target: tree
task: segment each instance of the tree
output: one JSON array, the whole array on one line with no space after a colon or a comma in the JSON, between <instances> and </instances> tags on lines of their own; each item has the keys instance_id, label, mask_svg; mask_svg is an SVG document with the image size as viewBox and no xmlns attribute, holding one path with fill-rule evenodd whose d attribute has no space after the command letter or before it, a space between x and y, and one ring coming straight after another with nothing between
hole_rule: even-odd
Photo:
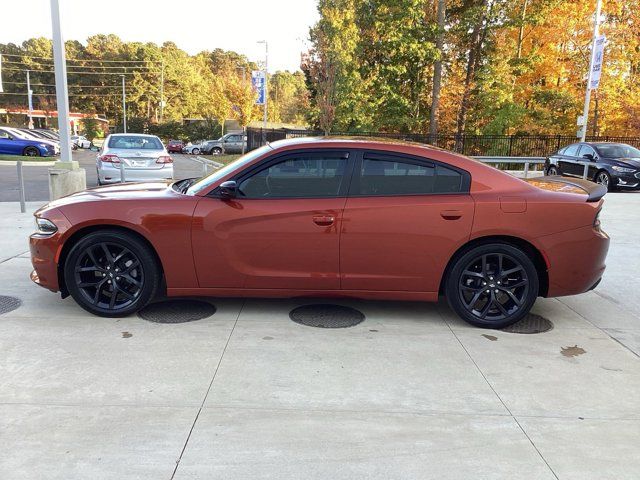
<instances>
[{"instance_id":1,"label":"tree","mask_svg":"<svg viewBox=\"0 0 640 480\"><path fill-rule=\"evenodd\" d=\"M442 77L442 73L444 50L445 20L445 11L446 7L445 0L437 0L437 25L438 31L436 35L436 40L435 44L438 55L434 63L432 95L429 123L430 142L434 142L438 132L438 113L440 98L440 93Z\"/></svg>"}]
</instances>

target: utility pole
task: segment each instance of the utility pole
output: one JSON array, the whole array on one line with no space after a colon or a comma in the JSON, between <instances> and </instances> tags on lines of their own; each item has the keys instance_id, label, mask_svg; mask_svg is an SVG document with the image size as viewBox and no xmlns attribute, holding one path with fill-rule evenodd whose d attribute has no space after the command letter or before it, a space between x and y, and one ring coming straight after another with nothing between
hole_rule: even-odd
<instances>
[{"instance_id":1,"label":"utility pole","mask_svg":"<svg viewBox=\"0 0 640 480\"><path fill-rule=\"evenodd\" d=\"M126 103L125 82L125 75L121 75L122 79L122 96L123 118L123 133L127 133L126 112Z\"/></svg>"},{"instance_id":2,"label":"utility pole","mask_svg":"<svg viewBox=\"0 0 640 480\"><path fill-rule=\"evenodd\" d=\"M65 47L61 29L59 0L50 0L53 38L54 69L55 73L56 94L58 117L58 125L60 136L60 160L56 165L66 168L73 168L70 138L69 109L68 97L67 78Z\"/></svg>"},{"instance_id":3,"label":"utility pole","mask_svg":"<svg viewBox=\"0 0 640 480\"><path fill-rule=\"evenodd\" d=\"M594 22L593 36L591 50L589 68L587 77L585 97L582 120L583 120L580 137L580 141L584 142L587 132L589 108L590 104L591 90L592 73L596 52L596 41L599 35L599 27L601 11L602 0L597 0L596 12Z\"/></svg>"},{"instance_id":4,"label":"utility pole","mask_svg":"<svg viewBox=\"0 0 640 480\"><path fill-rule=\"evenodd\" d=\"M33 119L33 107L32 92L30 84L30 74L29 70L26 70L27 95L28 99L28 112L29 122L28 126L29 130L34 128Z\"/></svg>"}]
</instances>

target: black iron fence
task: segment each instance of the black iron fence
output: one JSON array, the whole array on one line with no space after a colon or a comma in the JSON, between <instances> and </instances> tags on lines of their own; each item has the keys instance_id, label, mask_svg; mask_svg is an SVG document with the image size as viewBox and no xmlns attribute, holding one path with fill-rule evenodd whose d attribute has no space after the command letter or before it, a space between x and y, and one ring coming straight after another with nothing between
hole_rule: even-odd
<instances>
[{"instance_id":1,"label":"black iron fence","mask_svg":"<svg viewBox=\"0 0 640 480\"><path fill-rule=\"evenodd\" d=\"M537 157L543 157L555 152L562 147L577 141L576 137L572 135L441 135L389 133L377 132L332 132L331 136L359 136L395 139L433 145L444 149L461 153L465 155L478 156ZM323 136L323 132L310 130L268 129L254 128L247 128L247 147L249 151L261 146L265 143L283 139L314 136ZM640 148L640 137L604 136L587 136L586 141L591 142L601 141L626 143Z\"/></svg>"}]
</instances>

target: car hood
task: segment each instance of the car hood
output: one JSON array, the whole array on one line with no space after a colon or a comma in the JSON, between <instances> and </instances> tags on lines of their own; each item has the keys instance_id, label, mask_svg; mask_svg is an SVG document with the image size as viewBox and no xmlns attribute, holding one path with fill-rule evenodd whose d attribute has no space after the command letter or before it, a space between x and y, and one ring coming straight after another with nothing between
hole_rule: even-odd
<instances>
[{"instance_id":1,"label":"car hood","mask_svg":"<svg viewBox=\"0 0 640 480\"><path fill-rule=\"evenodd\" d=\"M176 194L170 186L174 181L163 181L159 182L133 183L119 184L90 188L50 202L41 208L41 211L46 209L61 208L67 205L96 201L115 200L142 200L157 199L165 197L169 194Z\"/></svg>"},{"instance_id":2,"label":"car hood","mask_svg":"<svg viewBox=\"0 0 640 480\"><path fill-rule=\"evenodd\" d=\"M617 159L613 159L621 165L619 166L627 166L640 169L640 159L638 158L615 158Z\"/></svg>"}]
</instances>

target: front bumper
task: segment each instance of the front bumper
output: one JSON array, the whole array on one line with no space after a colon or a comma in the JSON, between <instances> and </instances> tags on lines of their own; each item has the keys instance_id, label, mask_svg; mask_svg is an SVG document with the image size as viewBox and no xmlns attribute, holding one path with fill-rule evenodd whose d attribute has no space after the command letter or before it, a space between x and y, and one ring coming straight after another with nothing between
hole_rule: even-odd
<instances>
[{"instance_id":1,"label":"front bumper","mask_svg":"<svg viewBox=\"0 0 640 480\"><path fill-rule=\"evenodd\" d=\"M54 292L60 291L64 286L59 285L58 266L62 249L65 233L70 229L71 225L65 216L58 209L49 209L43 217L53 222L59 228L53 235L43 235L35 233L29 236L29 243L32 265L34 269L30 276L32 281L37 284ZM43 209L47 209L46 205Z\"/></svg>"},{"instance_id":2,"label":"front bumper","mask_svg":"<svg viewBox=\"0 0 640 480\"><path fill-rule=\"evenodd\" d=\"M616 187L628 189L640 189L640 172L630 174L629 173L621 174L615 173L613 176L613 180Z\"/></svg>"}]
</instances>

